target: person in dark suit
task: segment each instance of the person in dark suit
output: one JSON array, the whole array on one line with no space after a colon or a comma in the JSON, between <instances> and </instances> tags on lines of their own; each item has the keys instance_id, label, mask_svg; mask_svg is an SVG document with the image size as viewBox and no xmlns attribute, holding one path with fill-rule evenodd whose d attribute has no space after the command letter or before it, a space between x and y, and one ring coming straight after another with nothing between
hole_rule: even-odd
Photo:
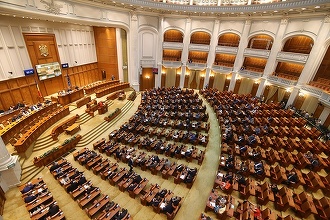
<instances>
[{"instance_id":1,"label":"person in dark suit","mask_svg":"<svg viewBox=\"0 0 330 220\"><path fill-rule=\"evenodd\" d=\"M28 184L27 182L27 184L23 189L21 192L23 194L28 192L34 188L35 186L36 185L29 182Z\"/></svg>"},{"instance_id":2,"label":"person in dark suit","mask_svg":"<svg viewBox=\"0 0 330 220\"><path fill-rule=\"evenodd\" d=\"M129 171L131 171L129 172L133 171L133 165L134 163L132 158L131 156L128 160L128 165L130 169Z\"/></svg>"},{"instance_id":3,"label":"person in dark suit","mask_svg":"<svg viewBox=\"0 0 330 220\"><path fill-rule=\"evenodd\" d=\"M117 217L116 215L115 220L121 220L126 216L128 212L127 209L122 209L122 210L118 212Z\"/></svg>"},{"instance_id":4,"label":"person in dark suit","mask_svg":"<svg viewBox=\"0 0 330 220\"><path fill-rule=\"evenodd\" d=\"M49 208L48 212L48 216L52 216L59 212L59 206L56 204L52 204Z\"/></svg>"}]
</instances>

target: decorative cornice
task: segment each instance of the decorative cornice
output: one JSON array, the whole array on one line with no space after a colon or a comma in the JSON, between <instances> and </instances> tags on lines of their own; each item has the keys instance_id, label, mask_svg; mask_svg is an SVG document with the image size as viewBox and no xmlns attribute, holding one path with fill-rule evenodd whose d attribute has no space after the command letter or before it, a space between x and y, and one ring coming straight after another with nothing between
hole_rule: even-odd
<instances>
[{"instance_id":1,"label":"decorative cornice","mask_svg":"<svg viewBox=\"0 0 330 220\"><path fill-rule=\"evenodd\" d=\"M268 58L270 54L270 50L252 49L254 48L246 48L244 51L244 55L250 56L254 56L259 57Z\"/></svg>"},{"instance_id":2,"label":"decorative cornice","mask_svg":"<svg viewBox=\"0 0 330 220\"><path fill-rule=\"evenodd\" d=\"M189 44L189 50L198 51L207 51L208 53L210 46L210 45L194 44Z\"/></svg>"},{"instance_id":3,"label":"decorative cornice","mask_svg":"<svg viewBox=\"0 0 330 220\"><path fill-rule=\"evenodd\" d=\"M162 2L158 2L149 0L116 0L116 3L122 3L135 6L153 8L165 10L175 11L198 12L212 12L216 13L220 11L222 12L229 13L252 12L250 13L257 12L280 10L288 10L292 8L302 8L310 6L329 3L329 0L309 0L289 1L267 4L254 4L250 5L228 6L204 6L190 5L170 4L166 4Z\"/></svg>"},{"instance_id":4,"label":"decorative cornice","mask_svg":"<svg viewBox=\"0 0 330 220\"><path fill-rule=\"evenodd\" d=\"M309 56L309 54L294 53L286 52L285 52L282 51L277 54L277 58L278 60L291 61L302 63L306 63Z\"/></svg>"},{"instance_id":5,"label":"decorative cornice","mask_svg":"<svg viewBox=\"0 0 330 220\"><path fill-rule=\"evenodd\" d=\"M220 46L217 46L216 49L216 53L226 53L233 54L237 54L238 50L238 47L221 46Z\"/></svg>"}]
</instances>

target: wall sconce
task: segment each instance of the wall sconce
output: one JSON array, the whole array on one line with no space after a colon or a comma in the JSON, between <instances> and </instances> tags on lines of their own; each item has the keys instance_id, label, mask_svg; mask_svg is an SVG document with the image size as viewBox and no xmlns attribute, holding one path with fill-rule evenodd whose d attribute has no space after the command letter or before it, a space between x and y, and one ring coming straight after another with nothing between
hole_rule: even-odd
<instances>
[{"instance_id":1,"label":"wall sconce","mask_svg":"<svg viewBox=\"0 0 330 220\"><path fill-rule=\"evenodd\" d=\"M212 73L210 76L211 78L215 76L213 75Z\"/></svg>"},{"instance_id":2,"label":"wall sconce","mask_svg":"<svg viewBox=\"0 0 330 220\"><path fill-rule=\"evenodd\" d=\"M302 97L306 96L305 95L303 92L299 92L299 96Z\"/></svg>"},{"instance_id":3,"label":"wall sconce","mask_svg":"<svg viewBox=\"0 0 330 220\"><path fill-rule=\"evenodd\" d=\"M146 79L150 79L150 76L148 75L145 76Z\"/></svg>"},{"instance_id":4,"label":"wall sconce","mask_svg":"<svg viewBox=\"0 0 330 220\"><path fill-rule=\"evenodd\" d=\"M286 91L286 92L290 93L291 92L291 88L287 88Z\"/></svg>"}]
</instances>

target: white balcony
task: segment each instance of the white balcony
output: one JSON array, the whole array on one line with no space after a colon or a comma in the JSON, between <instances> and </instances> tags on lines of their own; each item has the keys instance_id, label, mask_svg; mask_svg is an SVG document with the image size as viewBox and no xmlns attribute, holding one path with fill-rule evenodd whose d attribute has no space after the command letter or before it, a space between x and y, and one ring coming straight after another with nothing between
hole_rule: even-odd
<instances>
[{"instance_id":1,"label":"white balcony","mask_svg":"<svg viewBox=\"0 0 330 220\"><path fill-rule=\"evenodd\" d=\"M197 70L202 70L206 69L206 63L199 63L193 62L191 63L187 63L187 67L188 69Z\"/></svg>"},{"instance_id":2,"label":"white balcony","mask_svg":"<svg viewBox=\"0 0 330 220\"><path fill-rule=\"evenodd\" d=\"M246 48L244 51L244 56L260 57L261 58L268 58L270 54L270 50L252 49L254 48Z\"/></svg>"},{"instance_id":3,"label":"white balcony","mask_svg":"<svg viewBox=\"0 0 330 220\"><path fill-rule=\"evenodd\" d=\"M216 49L216 53L221 53L230 54L234 54L236 55L238 51L238 47L221 46L217 46Z\"/></svg>"},{"instance_id":4,"label":"white balcony","mask_svg":"<svg viewBox=\"0 0 330 220\"><path fill-rule=\"evenodd\" d=\"M155 66L156 64L155 60L141 60L140 63L143 68L151 68Z\"/></svg>"},{"instance_id":5,"label":"white balcony","mask_svg":"<svg viewBox=\"0 0 330 220\"><path fill-rule=\"evenodd\" d=\"M322 92L321 96L320 97L320 101L324 103L329 106L330 106L330 94L326 93L327 92Z\"/></svg>"},{"instance_id":6,"label":"white balcony","mask_svg":"<svg viewBox=\"0 0 330 220\"><path fill-rule=\"evenodd\" d=\"M248 70L241 70L237 73L243 77L251 78L253 79L257 79L261 77L262 77L263 73L261 72L256 72Z\"/></svg>"},{"instance_id":7,"label":"white balcony","mask_svg":"<svg viewBox=\"0 0 330 220\"><path fill-rule=\"evenodd\" d=\"M291 86L295 86L297 83L297 81L293 80L286 79L279 77L271 75L266 78L271 82L271 83L286 87Z\"/></svg>"},{"instance_id":8,"label":"white balcony","mask_svg":"<svg viewBox=\"0 0 330 220\"><path fill-rule=\"evenodd\" d=\"M210 45L209 47L209 45L199 44L189 44L189 50L192 51L200 51L209 52Z\"/></svg>"},{"instance_id":9,"label":"white balcony","mask_svg":"<svg viewBox=\"0 0 330 220\"><path fill-rule=\"evenodd\" d=\"M282 52L284 51L277 53L277 60L285 61L290 62L306 63L309 56L309 54L294 53L286 52Z\"/></svg>"},{"instance_id":10,"label":"white balcony","mask_svg":"<svg viewBox=\"0 0 330 220\"><path fill-rule=\"evenodd\" d=\"M163 42L163 49L167 49L182 50L183 48L183 43L177 42Z\"/></svg>"},{"instance_id":11,"label":"white balcony","mask_svg":"<svg viewBox=\"0 0 330 220\"><path fill-rule=\"evenodd\" d=\"M312 95L313 96L317 98L320 98L323 92L323 90L319 88L314 87L309 85L303 85L301 88L301 89L306 91Z\"/></svg>"},{"instance_id":12,"label":"white balcony","mask_svg":"<svg viewBox=\"0 0 330 220\"><path fill-rule=\"evenodd\" d=\"M166 68L177 68L181 67L182 64L181 61L163 61L162 65Z\"/></svg>"},{"instance_id":13,"label":"white balcony","mask_svg":"<svg viewBox=\"0 0 330 220\"><path fill-rule=\"evenodd\" d=\"M225 73L233 71L233 67L230 67L218 65L214 65L213 64L212 69L214 72L218 72Z\"/></svg>"}]
</instances>

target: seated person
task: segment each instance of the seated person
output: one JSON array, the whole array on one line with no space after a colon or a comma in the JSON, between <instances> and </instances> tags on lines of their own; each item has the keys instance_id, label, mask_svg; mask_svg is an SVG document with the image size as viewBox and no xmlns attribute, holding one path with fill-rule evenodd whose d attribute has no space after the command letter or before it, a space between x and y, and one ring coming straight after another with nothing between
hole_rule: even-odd
<instances>
[{"instance_id":1,"label":"seated person","mask_svg":"<svg viewBox=\"0 0 330 220\"><path fill-rule=\"evenodd\" d=\"M297 174L293 171L289 173L287 177L287 180L284 182L289 185L290 184L296 184L298 182L298 178Z\"/></svg>"},{"instance_id":2,"label":"seated person","mask_svg":"<svg viewBox=\"0 0 330 220\"><path fill-rule=\"evenodd\" d=\"M52 204L49 208L48 212L48 216L50 216L50 217L55 215L55 214L59 212L59 206L56 204Z\"/></svg>"},{"instance_id":3,"label":"seated person","mask_svg":"<svg viewBox=\"0 0 330 220\"><path fill-rule=\"evenodd\" d=\"M237 175L236 180L237 181L239 185L246 185L247 182L246 181L245 177L241 175Z\"/></svg>"},{"instance_id":4,"label":"seated person","mask_svg":"<svg viewBox=\"0 0 330 220\"><path fill-rule=\"evenodd\" d=\"M275 196L279 191L279 190L276 184L271 184L271 190L274 194Z\"/></svg>"},{"instance_id":5,"label":"seated person","mask_svg":"<svg viewBox=\"0 0 330 220\"><path fill-rule=\"evenodd\" d=\"M32 182L28 182L24 188L22 189L21 193L23 194L28 192L33 189L36 185L31 183Z\"/></svg>"},{"instance_id":6,"label":"seated person","mask_svg":"<svg viewBox=\"0 0 330 220\"><path fill-rule=\"evenodd\" d=\"M33 201L37 198L37 195L28 195L30 196L26 196L24 199L24 202L27 203L29 203Z\"/></svg>"},{"instance_id":7,"label":"seated person","mask_svg":"<svg viewBox=\"0 0 330 220\"><path fill-rule=\"evenodd\" d=\"M117 220L121 220L126 216L128 212L126 208L125 210L124 207L122 210L118 212L114 219Z\"/></svg>"}]
</instances>

